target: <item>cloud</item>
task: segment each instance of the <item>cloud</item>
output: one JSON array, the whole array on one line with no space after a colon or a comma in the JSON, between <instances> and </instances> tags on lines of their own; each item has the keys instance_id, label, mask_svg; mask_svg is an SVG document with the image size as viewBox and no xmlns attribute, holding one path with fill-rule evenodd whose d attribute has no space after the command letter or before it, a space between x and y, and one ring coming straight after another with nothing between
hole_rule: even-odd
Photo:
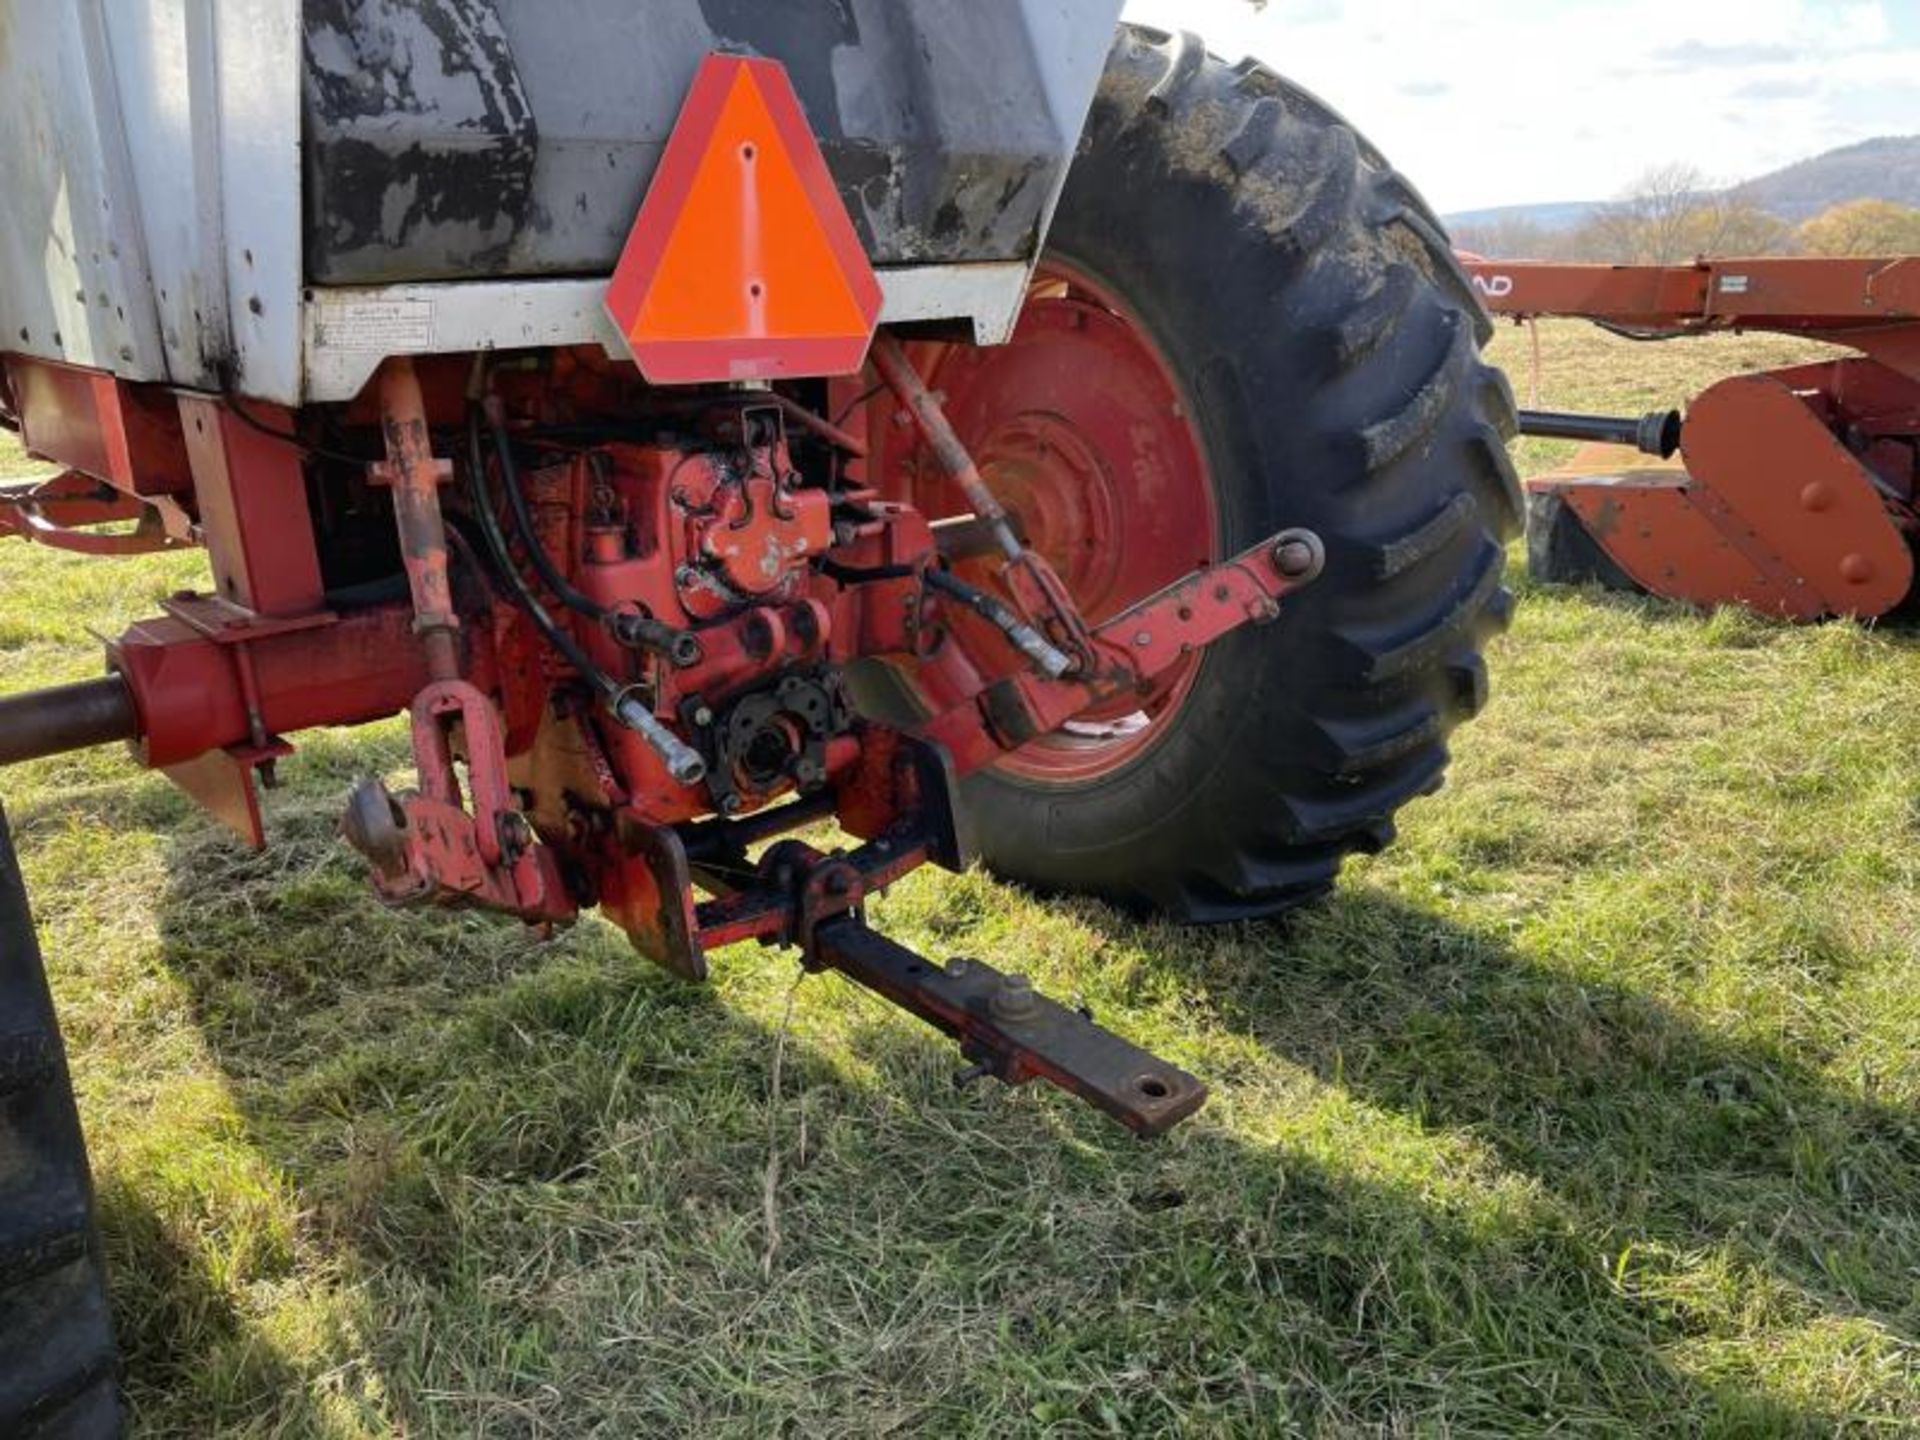
<instances>
[{"instance_id":1,"label":"cloud","mask_svg":"<svg viewBox=\"0 0 1920 1440\"><path fill-rule=\"evenodd\" d=\"M1794 99L1812 96L1820 92L1822 86L1813 78L1785 76L1743 83L1731 93L1738 99L1760 101Z\"/></svg>"},{"instance_id":2,"label":"cloud","mask_svg":"<svg viewBox=\"0 0 1920 1440\"><path fill-rule=\"evenodd\" d=\"M1796 53L1793 47L1785 45L1748 43L1723 44L1691 39L1679 44L1664 47L1653 51L1650 58L1666 66L1682 68L1741 68L1794 61Z\"/></svg>"},{"instance_id":3,"label":"cloud","mask_svg":"<svg viewBox=\"0 0 1920 1440\"><path fill-rule=\"evenodd\" d=\"M1651 166L1688 162L1719 181L1751 177L1836 144L1915 129L1914 75L1920 74L1920 0L1475 0L1457 5L1412 5L1396 0L1274 0L1258 11L1245 0L1129 0L1128 15L1163 28L1191 28L1229 60L1250 52L1329 101L1374 141L1444 212L1518 203L1601 198L1617 193Z\"/></svg>"}]
</instances>

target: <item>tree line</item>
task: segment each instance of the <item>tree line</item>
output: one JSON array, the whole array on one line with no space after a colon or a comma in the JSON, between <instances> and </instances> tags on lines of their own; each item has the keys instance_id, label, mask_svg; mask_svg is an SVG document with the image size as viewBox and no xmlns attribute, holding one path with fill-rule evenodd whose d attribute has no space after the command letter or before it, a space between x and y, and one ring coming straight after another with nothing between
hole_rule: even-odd
<instances>
[{"instance_id":1,"label":"tree line","mask_svg":"<svg viewBox=\"0 0 1920 1440\"><path fill-rule=\"evenodd\" d=\"M1736 189L1714 187L1700 171L1682 163L1651 169L1616 199L1601 206L1577 226L1556 231L1520 217L1455 227L1452 235L1458 248L1494 258L1678 265L1703 256L1788 255L1858 256L1920 254L1920 208L1865 197L1838 203L1796 226L1741 197Z\"/></svg>"}]
</instances>

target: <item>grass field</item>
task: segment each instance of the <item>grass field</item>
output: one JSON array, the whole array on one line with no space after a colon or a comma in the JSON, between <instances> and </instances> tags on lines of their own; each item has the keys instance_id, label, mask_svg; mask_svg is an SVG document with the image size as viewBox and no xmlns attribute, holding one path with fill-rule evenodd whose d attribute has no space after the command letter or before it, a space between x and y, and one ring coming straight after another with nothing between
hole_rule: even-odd
<instances>
[{"instance_id":1,"label":"grass field","mask_svg":"<svg viewBox=\"0 0 1920 1440\"><path fill-rule=\"evenodd\" d=\"M937 955L973 952L1020 970L1209 1079L1212 1104L1167 1141L1144 1145L1051 1091L950 1088L955 1056L914 1022L773 952L726 952L705 990L654 973L596 920L543 944L494 919L382 911L332 828L350 776L405 765L400 727L308 736L267 805L273 848L253 856L116 752L15 769L2 787L23 849L92 1142L133 1410L146 1434L403 1435L1494 1433L1737 1435L1920 1430L1920 654L1912 631L1838 624L1806 629L1524 583L1514 629L1492 655L1496 702L1459 740L1449 788L1408 810L1398 846L1350 868L1332 901L1287 923L1195 933L1131 924L1095 905L1043 905L983 875L913 877L877 906L883 928ZM0 545L0 655L8 691L94 672L86 625L110 632L198 573L194 560L95 563ZM1543 404L1638 409L1806 348L1747 338L1647 348L1566 324L1545 329ZM1497 352L1527 394L1525 340L1506 332ZM1558 452L1524 444L1530 470Z\"/></svg>"}]
</instances>

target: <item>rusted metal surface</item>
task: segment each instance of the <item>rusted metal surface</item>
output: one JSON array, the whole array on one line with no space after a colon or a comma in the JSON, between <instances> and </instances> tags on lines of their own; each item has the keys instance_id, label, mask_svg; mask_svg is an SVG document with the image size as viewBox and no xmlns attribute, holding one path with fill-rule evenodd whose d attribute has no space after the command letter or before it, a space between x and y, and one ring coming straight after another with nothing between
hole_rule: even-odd
<instances>
[{"instance_id":1,"label":"rusted metal surface","mask_svg":"<svg viewBox=\"0 0 1920 1440\"><path fill-rule=\"evenodd\" d=\"M1855 348L1920 381L1920 257L1840 258L1713 258L1682 266L1597 265L1475 259L1463 262L1476 292L1494 313L1519 316L1568 316L1601 319L1619 327L1655 333L1748 329L1801 335Z\"/></svg>"},{"instance_id":2,"label":"rusted metal surface","mask_svg":"<svg viewBox=\"0 0 1920 1440\"><path fill-rule=\"evenodd\" d=\"M420 789L390 795L378 779L363 780L351 798L342 833L375 864L375 890L389 902L479 906L515 914L536 923L571 920L578 909L563 880L556 850L537 844L533 830L513 802L497 708L471 682L457 679L433 681L417 694L411 708L411 736ZM457 729L466 766L466 794L462 793L451 740Z\"/></svg>"},{"instance_id":3,"label":"rusted metal surface","mask_svg":"<svg viewBox=\"0 0 1920 1440\"><path fill-rule=\"evenodd\" d=\"M227 600L263 616L302 615L321 608L323 587L316 540L306 503L306 484L300 448L262 431L257 425L290 429L290 415L277 407L260 407L253 426L242 420L229 403L210 397L183 393L177 401L181 432L193 469L193 493L218 593Z\"/></svg>"},{"instance_id":4,"label":"rusted metal surface","mask_svg":"<svg viewBox=\"0 0 1920 1440\"><path fill-rule=\"evenodd\" d=\"M956 1039L973 1068L957 1079L990 1076L1012 1086L1039 1079L1075 1094L1143 1137L1157 1136L1197 1111L1206 1100L1206 1087L1192 1075L1100 1027L1087 1015L1034 991L1024 976L1007 974L982 961L961 956L942 965L931 961L844 916L817 926L811 955L818 964L838 971Z\"/></svg>"},{"instance_id":5,"label":"rusted metal surface","mask_svg":"<svg viewBox=\"0 0 1920 1440\"><path fill-rule=\"evenodd\" d=\"M1081 671L1057 680L1022 670L1002 675L923 724L922 732L950 751L961 774L979 768L1083 715L1151 688L1152 679L1240 625L1269 623L1279 617L1282 596L1313 578L1324 558L1311 531L1282 531L1221 565L1206 568L1177 582L1089 632L1089 662ZM1311 559L1302 567L1297 546L1304 549Z\"/></svg>"},{"instance_id":6,"label":"rusted metal surface","mask_svg":"<svg viewBox=\"0 0 1920 1440\"><path fill-rule=\"evenodd\" d=\"M844 965L959 1037L979 1073L1065 1084L1150 1134L1200 1103L1197 1084L1045 1002L975 1001L956 976L899 991L888 953L849 938L869 899L925 863L961 868L968 852L953 802L957 775L992 764L1081 717L1132 705L1232 628L1267 622L1326 559L1313 535L1288 530L1218 564L1154 557L1167 576L1147 594L1099 590L1104 613L1088 618L1068 583L999 516L1016 556L943 557L925 515L867 483L859 434L784 397L721 394L658 401L599 362L570 357L541 366L454 373L402 358L385 364L375 403L334 422L326 452L287 439L299 417L277 411L254 426L218 396L178 396L173 413L195 470L196 494L160 498L201 509L219 593L175 595L111 647L135 721L72 733L134 732L140 754L253 844L264 839L255 776L297 730L409 710L418 787L394 793L369 780L350 797L342 832L370 861L376 891L390 902L477 906L548 925L597 903L647 955L689 980L705 976L712 953L744 939L797 946L812 965ZM992 487L907 353L889 344L899 395L952 465L941 482L992 504ZM338 531L316 526L310 491L378 523L396 575L326 591L321 565L342 566ZM1009 441L994 452L1015 485L1068 492L1091 464L1070 427ZM900 727L862 717L843 695L843 667L868 657L898 666L925 719ZM471 417L463 486L442 493L454 468L434 454L433 434ZM826 855L783 832L831 814L855 844ZM123 493L75 489L65 503L121 506ZM1048 536L1100 533L1048 513L1039 519ZM1028 443L1071 450L1055 470ZM345 457L377 446L387 458L363 467ZM1130 434L1089 421L1103 445Z\"/></svg>"},{"instance_id":7,"label":"rusted metal surface","mask_svg":"<svg viewBox=\"0 0 1920 1440\"><path fill-rule=\"evenodd\" d=\"M438 682L458 677L455 635L459 626L453 603L448 566L446 533L438 498L438 486L451 475L451 468L433 456L419 381L411 360L402 356L385 362L379 376L383 437L388 458L378 474L391 489L402 557L412 598L416 628L427 659L429 674Z\"/></svg>"},{"instance_id":8,"label":"rusted metal surface","mask_svg":"<svg viewBox=\"0 0 1920 1440\"><path fill-rule=\"evenodd\" d=\"M976 520L985 525L992 533L1004 556L1010 561L1019 559L1025 550L1008 519L1007 514L946 417L944 410L922 379L897 340L884 334L875 340L871 357L875 368L902 403L917 430L930 446L943 473L959 488Z\"/></svg>"},{"instance_id":9,"label":"rusted metal surface","mask_svg":"<svg viewBox=\"0 0 1920 1440\"><path fill-rule=\"evenodd\" d=\"M1734 602L1802 621L1832 614L1879 615L1894 607L1912 586L1913 560L1907 537L1891 518L1876 479L1792 387L1774 375L1758 374L1723 380L1693 400L1683 436L1684 478L1678 485L1653 487L1629 501L1621 488L1613 517L1603 515L1605 492L1597 485L1574 486L1567 497L1622 566L1649 590L1702 604Z\"/></svg>"},{"instance_id":10,"label":"rusted metal surface","mask_svg":"<svg viewBox=\"0 0 1920 1440\"><path fill-rule=\"evenodd\" d=\"M1003 346L915 345L908 352L963 445L1031 552L1058 582L1025 571L1003 576L979 554L955 566L960 577L989 588L1005 588L1037 613L1063 624L1063 608L1094 625L1224 554L1215 490L1185 385L1126 302L1111 286L1053 255L1037 268L1014 336ZM1177 716L1198 671L1198 654L1154 674L1148 687L1076 716L1070 725L1037 738L999 763L1005 772L1042 784L1081 784L1124 769L1160 739ZM941 517L970 508L897 406L876 404L875 470L926 513ZM980 624L962 617L953 628L970 646L985 643ZM1056 642L1085 646L1085 633L1068 631Z\"/></svg>"},{"instance_id":11,"label":"rusted metal surface","mask_svg":"<svg viewBox=\"0 0 1920 1440\"><path fill-rule=\"evenodd\" d=\"M388 359L380 374L381 426L388 459L374 470L390 489L419 642L429 678L410 705L412 745L420 789L389 798L379 780L363 781L350 807L349 838L375 862L375 887L389 900L479 904L543 922L571 918L577 909L562 880L556 851L539 845L510 788L500 709L462 673L456 616L448 565L446 530L437 490L452 468L433 457L421 386L410 359ZM467 771L464 795L455 761L455 736Z\"/></svg>"},{"instance_id":12,"label":"rusted metal surface","mask_svg":"<svg viewBox=\"0 0 1920 1440\"><path fill-rule=\"evenodd\" d=\"M192 488L192 467L175 417L172 396L160 386L130 384L104 372L13 353L5 358L5 373L21 418L21 438L29 452L83 473L130 494L145 496L172 495Z\"/></svg>"},{"instance_id":13,"label":"rusted metal surface","mask_svg":"<svg viewBox=\"0 0 1920 1440\"><path fill-rule=\"evenodd\" d=\"M979 961L933 965L870 933L868 902L924 864L967 862L956 779L1076 725L1175 710L1206 646L1241 626L1264 624L1328 559L1317 536L1287 529L1229 557L1183 383L1117 295L1063 266L1042 271L1004 365L980 360L930 326L884 337L845 389L813 382L824 353L798 352L790 365L764 347L834 341L830 366L855 371L882 302L871 263L1011 258L991 284L1025 276L1108 34L1047 0L968 9L842 0L587 0L576 15L512 0L316 0L302 8L308 86L306 255L327 345L378 377L356 401L303 411L245 406L265 348L199 345L195 389L143 387L66 365L7 361L29 442L85 478L0 498L0 528L99 549L153 539L204 543L216 583L139 622L109 647L117 679L0 704L0 760L119 737L250 843L263 843L259 788L288 735L406 711L417 781L359 784L341 819L388 902L472 906L550 926L597 904L644 953L689 981L743 940L796 947L810 969L836 968L956 1037L971 1075L1046 1080L1087 1098L1143 1135L1161 1133L1204 1099L1191 1077ZM672 114L703 45L688 58L688 36L736 41L700 68L714 145L692 130L656 177L666 201L634 228L642 338L648 303L680 307L686 327L651 334L708 348L696 373L719 382L809 373L781 390L667 390L596 344L477 321L450 293L396 299L323 293L328 280L603 273L662 139L631 108ZM169 326L169 352L230 329L264 340L293 322L287 296L249 277L284 273L289 256L229 243L232 314ZM851 703L848 676L858 662L888 666L911 694L889 724ZM631 46L606 41L619 27L698 10L702 24L645 27ZM791 832L837 820L848 848L828 853ZM141 521L134 541L79 535L91 523ZM916 323L979 316L928 299ZM954 105L1019 92L1034 104Z\"/></svg>"},{"instance_id":14,"label":"rusted metal surface","mask_svg":"<svg viewBox=\"0 0 1920 1440\"><path fill-rule=\"evenodd\" d=\"M266 838L256 782L258 774L272 775L271 766L282 756L292 754L292 746L283 742L270 742L264 746L244 745L213 751L165 768L164 774L203 809L253 849L264 849Z\"/></svg>"},{"instance_id":15,"label":"rusted metal surface","mask_svg":"<svg viewBox=\"0 0 1920 1440\"><path fill-rule=\"evenodd\" d=\"M621 826L615 841L625 852L603 870L599 901L603 913L625 931L637 950L683 980L700 983L708 977L708 964L698 918L692 873L681 837L671 828L636 824Z\"/></svg>"},{"instance_id":16,"label":"rusted metal surface","mask_svg":"<svg viewBox=\"0 0 1920 1440\"><path fill-rule=\"evenodd\" d=\"M154 504L75 471L67 471L49 480L18 486L0 488L0 539L12 536L52 548L88 555L131 555L188 547L190 526L183 524L170 532L168 514ZM131 530L102 531L88 527L134 521Z\"/></svg>"}]
</instances>

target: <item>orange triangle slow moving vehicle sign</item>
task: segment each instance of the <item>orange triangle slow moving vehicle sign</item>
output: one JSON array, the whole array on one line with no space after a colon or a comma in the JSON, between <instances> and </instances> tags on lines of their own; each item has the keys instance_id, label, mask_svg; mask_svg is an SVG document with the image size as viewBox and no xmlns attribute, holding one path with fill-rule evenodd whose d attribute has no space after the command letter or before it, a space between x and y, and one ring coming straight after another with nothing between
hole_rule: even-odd
<instances>
[{"instance_id":1,"label":"orange triangle slow moving vehicle sign","mask_svg":"<svg viewBox=\"0 0 1920 1440\"><path fill-rule=\"evenodd\" d=\"M881 307L880 287L783 68L775 61L711 54L700 64L608 287L605 307L645 378L658 384L847 374L860 369Z\"/></svg>"}]
</instances>

